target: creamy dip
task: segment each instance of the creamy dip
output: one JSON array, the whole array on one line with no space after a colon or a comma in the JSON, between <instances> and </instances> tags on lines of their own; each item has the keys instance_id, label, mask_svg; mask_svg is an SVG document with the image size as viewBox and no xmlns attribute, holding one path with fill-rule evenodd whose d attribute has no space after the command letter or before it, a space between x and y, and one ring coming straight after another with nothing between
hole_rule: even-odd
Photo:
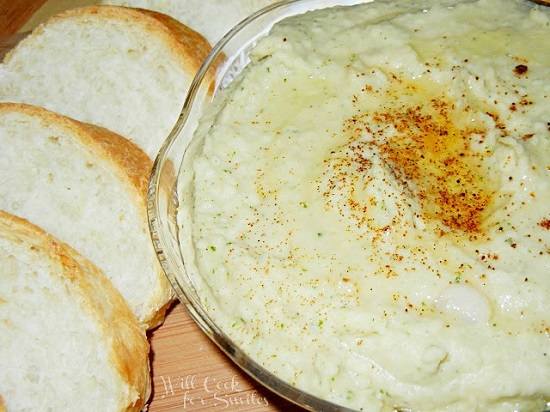
<instances>
[{"instance_id":1,"label":"creamy dip","mask_svg":"<svg viewBox=\"0 0 550 412\"><path fill-rule=\"evenodd\" d=\"M382 1L313 12L281 21L251 52L251 64L218 96L197 131L205 141L194 163L193 239L201 278L194 279L208 313L231 338L264 367L299 388L330 401L363 411L543 411L550 396L550 10L523 0Z\"/></svg>"}]
</instances>

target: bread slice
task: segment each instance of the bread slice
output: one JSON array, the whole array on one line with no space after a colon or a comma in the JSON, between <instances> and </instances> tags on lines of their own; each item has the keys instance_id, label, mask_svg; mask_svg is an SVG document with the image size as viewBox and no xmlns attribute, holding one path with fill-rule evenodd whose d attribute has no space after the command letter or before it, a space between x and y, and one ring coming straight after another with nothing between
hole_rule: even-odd
<instances>
[{"instance_id":1,"label":"bread slice","mask_svg":"<svg viewBox=\"0 0 550 412\"><path fill-rule=\"evenodd\" d=\"M12 103L0 103L0 188L0 209L32 221L94 262L109 278L124 297L144 328L154 327L162 321L166 307L173 298L173 293L157 259L150 237L146 212L146 194L151 160L143 151L126 139L103 128L79 122L37 106Z\"/></svg>"},{"instance_id":2,"label":"bread slice","mask_svg":"<svg viewBox=\"0 0 550 412\"><path fill-rule=\"evenodd\" d=\"M197 0L187 0L183 1L173 0L164 1L152 0L98 0L100 4L106 4L149 9L169 15L174 18L202 34L211 44L217 43L231 28L250 15L264 7L277 2L274 0L217 0L213 1Z\"/></svg>"},{"instance_id":3,"label":"bread slice","mask_svg":"<svg viewBox=\"0 0 550 412\"><path fill-rule=\"evenodd\" d=\"M54 16L38 27L6 56L0 68L0 101L27 103L40 106L78 120L104 127L131 140L143 149L151 158L155 157L179 117L190 83L210 49L210 45L202 36L168 16L152 11L124 7L99 5L75 8Z\"/></svg>"},{"instance_id":4,"label":"bread slice","mask_svg":"<svg viewBox=\"0 0 550 412\"><path fill-rule=\"evenodd\" d=\"M28 221L0 210L0 390L6 410L53 411L140 411L150 395L149 346L146 337L123 298L99 269L71 248Z\"/></svg>"}]
</instances>

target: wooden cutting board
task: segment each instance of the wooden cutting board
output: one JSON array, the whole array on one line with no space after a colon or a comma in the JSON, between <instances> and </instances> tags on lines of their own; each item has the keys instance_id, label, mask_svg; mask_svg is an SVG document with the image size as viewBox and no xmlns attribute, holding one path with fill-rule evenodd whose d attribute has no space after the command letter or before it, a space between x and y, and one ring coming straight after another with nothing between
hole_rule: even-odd
<instances>
[{"instance_id":1,"label":"wooden cutting board","mask_svg":"<svg viewBox=\"0 0 550 412\"><path fill-rule=\"evenodd\" d=\"M220 411L256 411L297 411L302 410L264 388L235 366L209 339L195 323L181 303L175 303L169 310L164 324L151 332L149 336L151 347L151 361L153 384L153 393L149 408L149 412ZM70 1L62 0L0 0L0 52L7 50L15 44L21 37L18 32L29 30L33 27L34 22L62 9L91 1L87 0Z\"/></svg>"},{"instance_id":2,"label":"wooden cutting board","mask_svg":"<svg viewBox=\"0 0 550 412\"><path fill-rule=\"evenodd\" d=\"M149 412L186 411L295 411L301 410L263 388L237 368L206 336L198 327L182 304L177 303L170 310L164 324L152 333L150 339L152 350L152 368L154 387L153 399L149 407Z\"/></svg>"}]
</instances>

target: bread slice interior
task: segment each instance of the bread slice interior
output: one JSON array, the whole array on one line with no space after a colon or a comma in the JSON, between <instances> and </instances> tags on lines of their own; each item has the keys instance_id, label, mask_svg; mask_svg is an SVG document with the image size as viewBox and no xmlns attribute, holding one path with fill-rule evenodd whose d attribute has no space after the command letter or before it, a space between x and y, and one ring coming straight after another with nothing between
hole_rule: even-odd
<instances>
[{"instance_id":1,"label":"bread slice interior","mask_svg":"<svg viewBox=\"0 0 550 412\"><path fill-rule=\"evenodd\" d=\"M82 123L39 107L23 104L0 103L0 142L2 149L0 160L0 208L33 222L72 247L96 264L121 292L141 324L148 329L162 322L165 308L173 298L173 293L157 259L150 237L146 211L146 193L151 161L144 152L126 139L102 128Z\"/></svg>"},{"instance_id":2,"label":"bread slice interior","mask_svg":"<svg viewBox=\"0 0 550 412\"><path fill-rule=\"evenodd\" d=\"M140 411L150 394L150 379L148 353L149 347L144 333L124 299L97 267L73 249L26 220L0 210L0 391L6 410L53 411L85 410L96 411Z\"/></svg>"}]
</instances>

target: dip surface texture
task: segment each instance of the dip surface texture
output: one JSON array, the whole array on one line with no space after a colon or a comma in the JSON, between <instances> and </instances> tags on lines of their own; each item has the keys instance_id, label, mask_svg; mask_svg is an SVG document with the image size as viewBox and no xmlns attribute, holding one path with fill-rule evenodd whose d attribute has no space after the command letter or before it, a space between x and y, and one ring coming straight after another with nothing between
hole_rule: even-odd
<instances>
[{"instance_id":1,"label":"dip surface texture","mask_svg":"<svg viewBox=\"0 0 550 412\"><path fill-rule=\"evenodd\" d=\"M280 22L252 51L250 65L217 97L198 130L205 141L194 163L193 231L196 260L202 276L194 280L207 311L225 333L268 370L301 389L339 404L365 411L543 411L550 396L550 10L525 1L505 0L453 1L384 1L312 12Z\"/></svg>"}]
</instances>

